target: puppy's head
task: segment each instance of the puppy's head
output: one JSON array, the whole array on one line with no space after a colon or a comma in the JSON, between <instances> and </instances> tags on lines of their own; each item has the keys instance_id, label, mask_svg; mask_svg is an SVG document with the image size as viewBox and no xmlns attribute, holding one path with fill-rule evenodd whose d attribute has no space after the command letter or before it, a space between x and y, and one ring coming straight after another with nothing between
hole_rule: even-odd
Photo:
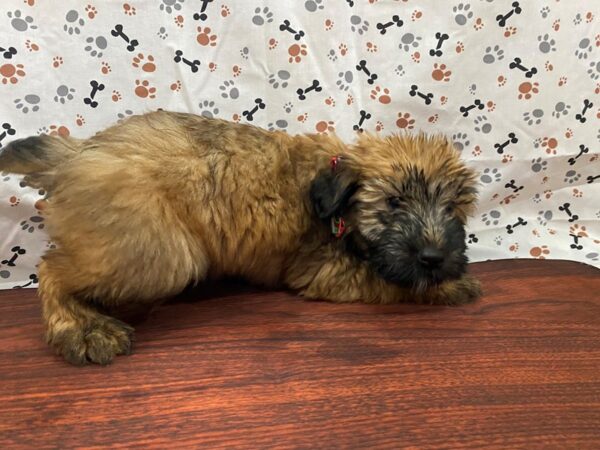
<instances>
[{"instance_id":1,"label":"puppy's head","mask_svg":"<svg viewBox=\"0 0 600 450\"><path fill-rule=\"evenodd\" d=\"M335 170L325 170L318 174L311 186L311 198L317 214L324 221L343 216L347 227L347 239L350 249L365 260L383 279L420 291L443 281L460 277L466 269L465 224L468 216L473 212L476 199L476 174L459 160L459 155L450 142L442 137L428 137L422 134L417 136L401 135L381 138L365 135L341 157Z\"/></svg>"}]
</instances>

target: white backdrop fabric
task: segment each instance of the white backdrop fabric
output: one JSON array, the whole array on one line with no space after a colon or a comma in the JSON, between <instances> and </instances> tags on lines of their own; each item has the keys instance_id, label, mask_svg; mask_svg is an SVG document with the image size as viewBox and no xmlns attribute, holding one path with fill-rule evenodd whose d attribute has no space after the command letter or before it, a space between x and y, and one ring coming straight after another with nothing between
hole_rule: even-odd
<instances>
[{"instance_id":1,"label":"white backdrop fabric","mask_svg":"<svg viewBox=\"0 0 600 450\"><path fill-rule=\"evenodd\" d=\"M600 267L600 1L541 1L475 0L453 1L374 0L220 1L212 0L82 1L3 0L0 6L0 146L16 138L43 133L86 137L124 117L161 108L207 115L295 133L336 133L351 142L357 128L384 134L406 130L448 133L468 163L480 171L481 197L477 214L469 221L469 254L472 261L513 257L571 259ZM39 256L51 245L45 234L43 218L34 206L41 193L20 186L17 176L3 172L0 176L0 288L34 287Z\"/></svg>"}]
</instances>

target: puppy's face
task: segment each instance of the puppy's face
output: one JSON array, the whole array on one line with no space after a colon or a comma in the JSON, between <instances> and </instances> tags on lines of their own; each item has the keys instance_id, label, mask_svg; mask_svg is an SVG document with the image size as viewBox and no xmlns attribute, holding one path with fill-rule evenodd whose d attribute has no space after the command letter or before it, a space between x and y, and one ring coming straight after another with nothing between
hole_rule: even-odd
<instances>
[{"instance_id":1,"label":"puppy's face","mask_svg":"<svg viewBox=\"0 0 600 450\"><path fill-rule=\"evenodd\" d=\"M398 136L382 139L366 136L342 158L335 172L323 173L313 183L313 201L320 217L326 220L338 216L343 217L348 227L347 239L351 250L367 261L378 274L388 281L422 291L445 280L459 278L466 270L465 224L468 215L472 212L476 198L475 174L460 161L457 151L444 138L429 138L422 136ZM332 200L329 209L325 208L327 194Z\"/></svg>"}]
</instances>

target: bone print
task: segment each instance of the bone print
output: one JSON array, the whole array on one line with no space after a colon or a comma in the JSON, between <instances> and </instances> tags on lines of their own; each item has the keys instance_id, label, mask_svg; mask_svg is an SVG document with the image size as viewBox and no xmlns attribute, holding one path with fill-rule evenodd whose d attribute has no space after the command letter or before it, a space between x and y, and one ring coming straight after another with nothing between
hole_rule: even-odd
<instances>
[{"instance_id":1,"label":"bone print","mask_svg":"<svg viewBox=\"0 0 600 450\"><path fill-rule=\"evenodd\" d=\"M592 184L595 180L600 179L600 175L593 176L589 175L586 180L588 184Z\"/></svg>"},{"instance_id":2,"label":"bone print","mask_svg":"<svg viewBox=\"0 0 600 450\"><path fill-rule=\"evenodd\" d=\"M509 188L513 190L515 193L525 188L522 186L517 187L514 179L511 179L510 182L505 184L505 188Z\"/></svg>"},{"instance_id":3,"label":"bone print","mask_svg":"<svg viewBox=\"0 0 600 450\"><path fill-rule=\"evenodd\" d=\"M200 12L193 15L194 20L198 20L205 21L208 17L205 11L206 11L208 4L213 2L215 0L201 0L202 4Z\"/></svg>"},{"instance_id":4,"label":"bone print","mask_svg":"<svg viewBox=\"0 0 600 450\"><path fill-rule=\"evenodd\" d=\"M346 3L351 7L355 6L354 5L354 1L352 0L346 0Z\"/></svg>"},{"instance_id":5,"label":"bone print","mask_svg":"<svg viewBox=\"0 0 600 450\"><path fill-rule=\"evenodd\" d=\"M0 47L0 52L3 52L3 57L6 59L10 59L15 55L17 54L17 50L13 47L12 46L7 48Z\"/></svg>"},{"instance_id":6,"label":"bone print","mask_svg":"<svg viewBox=\"0 0 600 450\"><path fill-rule=\"evenodd\" d=\"M93 80L89 82L92 89L89 96L83 99L84 103L85 104L91 106L92 108L96 108L98 106L98 102L94 99L98 91L102 91L105 87L103 83L98 83L98 81L94 80Z\"/></svg>"},{"instance_id":7,"label":"bone print","mask_svg":"<svg viewBox=\"0 0 600 450\"><path fill-rule=\"evenodd\" d=\"M496 19L500 27L504 27L505 26L508 19L514 14L520 14L522 11L518 1L514 1L511 6L512 6L511 10L509 11L505 14L500 14L496 16Z\"/></svg>"},{"instance_id":8,"label":"bone print","mask_svg":"<svg viewBox=\"0 0 600 450\"><path fill-rule=\"evenodd\" d=\"M419 89L417 85L412 85L409 94L412 98L416 95L417 95L423 99L426 105L432 104L431 103L433 98L433 93L429 93L425 94L419 91Z\"/></svg>"},{"instance_id":9,"label":"bone print","mask_svg":"<svg viewBox=\"0 0 600 450\"><path fill-rule=\"evenodd\" d=\"M196 59L192 61L183 57L183 51L179 50L176 50L174 60L177 63L182 62L190 67L192 73L194 73L198 72L198 65L199 67L201 63L200 61Z\"/></svg>"},{"instance_id":10,"label":"bone print","mask_svg":"<svg viewBox=\"0 0 600 450\"><path fill-rule=\"evenodd\" d=\"M305 94L309 92L314 90L314 91L318 92L322 91L322 87L320 85L319 81L315 79L309 87L303 89L301 88L297 89L297 92L299 100L303 100L307 99Z\"/></svg>"},{"instance_id":11,"label":"bone print","mask_svg":"<svg viewBox=\"0 0 600 450\"><path fill-rule=\"evenodd\" d=\"M249 121L253 121L254 115L259 109L264 109L266 106L263 102L261 98L257 98L255 99L255 103L256 105L250 110L246 110L242 112L242 115Z\"/></svg>"},{"instance_id":12,"label":"bone print","mask_svg":"<svg viewBox=\"0 0 600 450\"><path fill-rule=\"evenodd\" d=\"M506 229L508 234L511 234L515 231L513 230L519 226L523 226L527 224L527 221L520 217L517 217L517 222L513 224L506 225Z\"/></svg>"},{"instance_id":13,"label":"bone print","mask_svg":"<svg viewBox=\"0 0 600 450\"><path fill-rule=\"evenodd\" d=\"M497 149L497 153L502 154L503 154L506 147L510 144L514 144L518 142L518 138L517 138L515 133L511 132L508 134L508 138L505 142L501 143L498 143L494 144L494 148Z\"/></svg>"},{"instance_id":14,"label":"bone print","mask_svg":"<svg viewBox=\"0 0 600 450\"><path fill-rule=\"evenodd\" d=\"M135 39L130 40L130 38L124 33L123 29L123 25L119 24L117 24L111 32L111 35L115 37L120 37L128 44L126 48L128 51L133 52L135 49L139 44L137 40Z\"/></svg>"},{"instance_id":15,"label":"bone print","mask_svg":"<svg viewBox=\"0 0 600 450\"><path fill-rule=\"evenodd\" d=\"M10 267L13 267L17 265L15 263L19 256L26 254L26 250L22 248L19 246L15 246L9 251L13 252L13 255L8 259L1 261L1 264L6 265Z\"/></svg>"},{"instance_id":16,"label":"bone print","mask_svg":"<svg viewBox=\"0 0 600 450\"><path fill-rule=\"evenodd\" d=\"M574 165L579 157L583 155L583 154L587 154L589 152L589 148L582 144L579 146L580 150L579 153L574 157L569 158L568 162L570 166L571 165Z\"/></svg>"},{"instance_id":17,"label":"bone print","mask_svg":"<svg viewBox=\"0 0 600 450\"><path fill-rule=\"evenodd\" d=\"M577 113L575 116L576 120L577 120L581 123L585 123L587 119L587 118L583 116L586 114L587 110L593 107L593 103L589 100L588 99L584 99L583 109L581 113Z\"/></svg>"},{"instance_id":18,"label":"bone print","mask_svg":"<svg viewBox=\"0 0 600 450\"><path fill-rule=\"evenodd\" d=\"M381 35L385 35L387 31L387 27L388 28L395 24L398 27L402 27L404 23L400 18L398 15L393 15L391 21L384 23L377 23L376 27L380 32Z\"/></svg>"},{"instance_id":19,"label":"bone print","mask_svg":"<svg viewBox=\"0 0 600 450\"><path fill-rule=\"evenodd\" d=\"M360 118L358 124L353 125L353 130L361 133L364 131L362 127L363 123L367 120L371 118L371 114L366 112L365 110L360 110Z\"/></svg>"},{"instance_id":20,"label":"bone print","mask_svg":"<svg viewBox=\"0 0 600 450\"><path fill-rule=\"evenodd\" d=\"M366 60L362 60L356 65L356 69L363 72L368 76L367 83L369 84L373 84L376 79L379 78L377 74L373 73L367 68L367 64Z\"/></svg>"},{"instance_id":21,"label":"bone print","mask_svg":"<svg viewBox=\"0 0 600 450\"><path fill-rule=\"evenodd\" d=\"M30 285L38 283L38 278L37 274L30 274L29 279L30 281L22 285L18 285L13 287L13 289L19 289L29 287Z\"/></svg>"},{"instance_id":22,"label":"bone print","mask_svg":"<svg viewBox=\"0 0 600 450\"><path fill-rule=\"evenodd\" d=\"M442 56L443 52L441 49L442 46L444 41L449 39L449 35L445 33L442 34L441 32L436 32L435 37L438 41L435 49L430 49L429 54L431 55L429 56L434 56L438 57Z\"/></svg>"},{"instance_id":23,"label":"bone print","mask_svg":"<svg viewBox=\"0 0 600 450\"><path fill-rule=\"evenodd\" d=\"M463 117L467 117L471 109L478 108L479 110L483 110L485 106L483 102L479 99L475 99L473 103L473 104L466 106L461 106L459 109L463 116Z\"/></svg>"},{"instance_id":24,"label":"bone print","mask_svg":"<svg viewBox=\"0 0 600 450\"><path fill-rule=\"evenodd\" d=\"M567 202L557 208L561 211L564 211L569 217L568 222L573 222L579 219L579 217L577 214L573 214L570 209L571 203Z\"/></svg>"},{"instance_id":25,"label":"bone print","mask_svg":"<svg viewBox=\"0 0 600 450\"><path fill-rule=\"evenodd\" d=\"M289 26L291 25L290 21L286 19L282 23L279 28L282 31L287 31L294 35L294 39L297 41L301 39L305 35L304 31L300 30L296 31Z\"/></svg>"},{"instance_id":26,"label":"bone print","mask_svg":"<svg viewBox=\"0 0 600 450\"><path fill-rule=\"evenodd\" d=\"M525 76L526 78L530 78L537 73L537 69L536 67L532 67L529 69L526 67L522 65L522 61L520 57L515 57L513 61L508 65L511 70L516 68L524 72L525 72Z\"/></svg>"},{"instance_id":27,"label":"bone print","mask_svg":"<svg viewBox=\"0 0 600 450\"><path fill-rule=\"evenodd\" d=\"M570 244L570 248L572 249L581 250L583 249L583 247L580 243L579 245L579 236L573 234L569 234L573 239L574 243Z\"/></svg>"},{"instance_id":28,"label":"bone print","mask_svg":"<svg viewBox=\"0 0 600 450\"><path fill-rule=\"evenodd\" d=\"M16 131L9 123L5 122L6 123L3 123L1 127L3 131L0 134L0 149L2 146L2 141L5 139L7 135L10 136L15 135Z\"/></svg>"}]
</instances>

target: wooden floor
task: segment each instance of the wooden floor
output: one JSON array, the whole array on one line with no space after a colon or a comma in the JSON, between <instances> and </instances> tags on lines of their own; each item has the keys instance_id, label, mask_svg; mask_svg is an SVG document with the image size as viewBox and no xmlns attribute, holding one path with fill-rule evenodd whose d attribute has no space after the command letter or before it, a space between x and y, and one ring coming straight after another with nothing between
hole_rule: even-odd
<instances>
[{"instance_id":1,"label":"wooden floor","mask_svg":"<svg viewBox=\"0 0 600 450\"><path fill-rule=\"evenodd\" d=\"M54 356L41 340L40 309L33 290L0 291L0 448L132 447L261 448L454 448L600 448L600 270L574 262L521 260L478 263L471 267L483 282L485 298L473 305L455 308L402 305L385 306L343 305L306 301L285 292L267 292L239 286L188 295L186 300L165 306L137 328L137 342L132 357L119 357L112 366L75 368Z\"/></svg>"}]
</instances>

